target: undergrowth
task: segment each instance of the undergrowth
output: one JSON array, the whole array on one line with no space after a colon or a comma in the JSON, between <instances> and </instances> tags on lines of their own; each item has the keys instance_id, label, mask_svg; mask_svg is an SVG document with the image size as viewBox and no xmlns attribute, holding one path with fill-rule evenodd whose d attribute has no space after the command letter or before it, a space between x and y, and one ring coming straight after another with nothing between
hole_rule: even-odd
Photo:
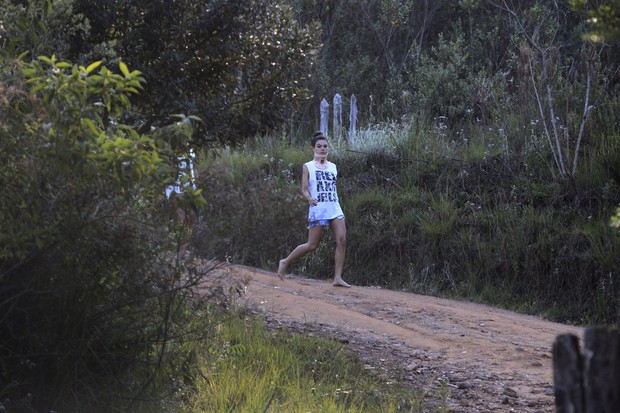
<instances>
[{"instance_id":1,"label":"undergrowth","mask_svg":"<svg viewBox=\"0 0 620 413\"><path fill-rule=\"evenodd\" d=\"M334 412L424 412L421 396L387 382L378 375L370 374L361 361L343 344L335 340L270 331L262 325L260 319L239 314L218 325L216 336L207 348L196 349L195 360L198 372L194 384L185 388L181 412Z\"/></svg>"}]
</instances>

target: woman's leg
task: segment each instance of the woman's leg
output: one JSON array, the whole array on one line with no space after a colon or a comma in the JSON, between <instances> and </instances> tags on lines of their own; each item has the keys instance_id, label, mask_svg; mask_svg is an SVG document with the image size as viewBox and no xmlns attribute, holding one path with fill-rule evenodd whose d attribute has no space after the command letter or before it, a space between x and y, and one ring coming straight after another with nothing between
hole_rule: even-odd
<instances>
[{"instance_id":1,"label":"woman's leg","mask_svg":"<svg viewBox=\"0 0 620 413\"><path fill-rule=\"evenodd\" d=\"M315 250L319 245L323 229L321 225L309 228L308 233L308 240L306 243L298 245L287 257L279 261L279 265L277 273L280 279L284 279L284 276L288 267L292 262L305 255Z\"/></svg>"},{"instance_id":2,"label":"woman's leg","mask_svg":"<svg viewBox=\"0 0 620 413\"><path fill-rule=\"evenodd\" d=\"M334 219L330 221L330 226L336 242L335 261L335 274L333 282L334 286L350 287L351 286L342 279L342 274L344 265L346 250L346 225L344 219Z\"/></svg>"}]
</instances>

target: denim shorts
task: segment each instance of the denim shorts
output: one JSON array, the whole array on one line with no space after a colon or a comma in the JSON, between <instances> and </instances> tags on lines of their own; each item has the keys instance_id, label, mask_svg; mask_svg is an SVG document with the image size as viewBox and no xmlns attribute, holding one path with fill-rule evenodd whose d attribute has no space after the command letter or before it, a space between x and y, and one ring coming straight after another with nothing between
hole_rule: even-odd
<instances>
[{"instance_id":1,"label":"denim shorts","mask_svg":"<svg viewBox=\"0 0 620 413\"><path fill-rule=\"evenodd\" d=\"M313 227L322 226L329 226L330 222L334 219L337 219L342 220L345 218L344 215L340 215L332 219L326 219L318 220L310 222L309 223L307 228L309 229Z\"/></svg>"}]
</instances>

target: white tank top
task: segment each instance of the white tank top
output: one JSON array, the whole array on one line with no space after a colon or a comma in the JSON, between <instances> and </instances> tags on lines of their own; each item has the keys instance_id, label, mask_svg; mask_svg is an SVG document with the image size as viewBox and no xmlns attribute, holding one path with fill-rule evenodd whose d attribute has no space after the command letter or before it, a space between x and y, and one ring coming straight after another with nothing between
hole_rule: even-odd
<instances>
[{"instance_id":1,"label":"white tank top","mask_svg":"<svg viewBox=\"0 0 620 413\"><path fill-rule=\"evenodd\" d=\"M339 203L336 186L337 178L337 169L335 163L327 162L327 169L320 169L315 166L314 161L310 161L305 164L309 172L309 191L312 197L318 200L317 206L310 206L308 217L309 222L328 219L333 219L344 214Z\"/></svg>"}]
</instances>

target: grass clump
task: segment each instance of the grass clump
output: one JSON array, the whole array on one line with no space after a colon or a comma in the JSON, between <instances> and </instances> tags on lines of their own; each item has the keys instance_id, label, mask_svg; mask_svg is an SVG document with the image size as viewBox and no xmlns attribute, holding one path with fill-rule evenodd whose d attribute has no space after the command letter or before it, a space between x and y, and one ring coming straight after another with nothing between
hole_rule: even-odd
<instances>
[{"instance_id":1,"label":"grass clump","mask_svg":"<svg viewBox=\"0 0 620 413\"><path fill-rule=\"evenodd\" d=\"M200 371L192 391L187 390L182 412L322 412L383 412L408 411L415 412L420 403L411 398L411 393L388 384L378 376L369 374L360 360L342 344L335 340L322 339L306 335L290 335L283 332L270 331L262 325L259 319L238 314L218 326L217 333L207 350L200 351L196 356Z\"/></svg>"}]
</instances>

